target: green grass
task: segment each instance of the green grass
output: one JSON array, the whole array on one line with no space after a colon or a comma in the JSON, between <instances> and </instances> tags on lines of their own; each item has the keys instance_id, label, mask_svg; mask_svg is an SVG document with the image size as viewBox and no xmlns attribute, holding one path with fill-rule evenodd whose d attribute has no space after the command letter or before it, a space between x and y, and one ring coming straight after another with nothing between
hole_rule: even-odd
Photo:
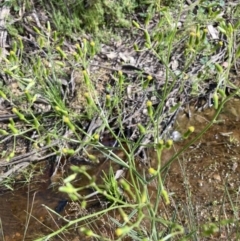
<instances>
[{"instance_id":1,"label":"green grass","mask_svg":"<svg viewBox=\"0 0 240 241\"><path fill-rule=\"evenodd\" d=\"M239 46L236 41L239 30L239 22L229 23L219 12L223 3L204 1L199 6L197 13L190 12L183 18L184 2L177 1L168 6L162 6L160 1L150 1L146 3L126 0L121 2L109 1L96 1L85 11L83 2L66 6L65 2L53 1L45 8L51 19L42 29L35 27L31 28L36 33L37 53L32 55L25 41L20 35L24 33L17 25L8 27L12 40L10 53L2 62L3 73L16 85L12 86L1 85L0 98L12 107L12 112L19 118L11 120L0 128L1 134L13 140L12 148L1 157L10 162L17 156L16 141L20 139L29 141L35 151L49 145L49 151L59 156L71 155L84 152L91 162L97 161L97 157L87 150L94 148L100 151L106 158L128 170L129 179L116 180L112 169L105 173L103 183L98 185L85 169L80 167L72 167L73 172L85 176L89 182L89 186L111 203L108 207L95 213L86 215L75 220L66 220L67 224L59 230L36 240L45 240L61 233L78 223L87 223L102 215L107 215L116 225L115 234L117 240L122 240L128 236L135 240L200 240L197 236L200 228L194 221L189 197L189 217L192 221L189 234L185 234L184 229L175 216L176 209L168 218L159 215L158 208L163 202L166 206L171 200L171 194L166 190L162 174L178 156L206 132L216 119L226 101L239 94L238 89L229 79L230 71L239 56ZM90 73L90 61L100 52L100 41L107 33L116 34L115 30L120 27L133 30L135 36L140 36L141 42L136 42L133 48L140 54L150 55L161 64L164 74L164 82L160 91L154 90L149 98L146 92L147 88L156 86L157 79L150 75L138 77L136 85L142 94L148 97L143 105L147 112L141 122L135 124L134 130L137 134L134 141L129 140L126 131L127 126L123 118L135 108L125 106L127 89L135 82L121 71L114 73L115 81L109 92L98 89L97 73ZM215 85L214 98L215 117L203 130L199 135L192 140L191 134L186 131L185 136L190 142L162 167L161 160L162 150L173 147L171 140L162 140L165 136L160 137L160 123L166 120L168 115L179 107L181 103L177 101L166 113L165 106L174 89L179 88L178 95L183 94L186 87L190 90L189 98L198 97L208 84L210 78ZM147 145L153 147L157 153L157 166L141 170L137 167L135 154L138 149ZM78 192L86 187L74 187L74 181L77 175L73 174L62 181L63 185L59 190L68 194L71 199L79 202L84 209L87 197L82 197ZM98 137L109 132L126 158L120 158L112 149L103 146ZM92 231L87 224L80 232L99 240L112 240L103 237L93 227ZM213 41L206 31L209 24L219 26L215 28L224 41ZM74 38L83 32L92 32L91 38L97 41L83 39L81 45ZM210 236L216 229L215 224L205 224L204 234ZM156 198L152 200L149 185L154 181L158 187ZM99 125L93 131L86 128L91 120L99 117ZM74 72L79 74L76 83L77 89L72 89L69 80ZM132 21L132 13L142 8L149 11L137 12L140 17ZM230 85L234 90L230 96L225 96L225 88ZM121 215L121 222L109 214L113 210ZM7 2L16 12L18 7L15 1ZM171 67L174 63L173 58L178 56L178 67ZM239 11L239 5L232 9L235 17ZM71 50L64 44L71 38ZM153 95L159 100L155 105L151 99ZM29 2L25 2L29 9L33 7ZM45 2L42 1L40 5L43 10ZM31 137L33 132L37 133L37 137ZM152 17L156 23L152 28ZM145 143L147 136L152 137ZM71 95L71 91L75 92L75 97ZM69 10L74 10L70 17ZM221 66L224 60L226 67ZM177 26L182 20L182 26ZM125 198L121 198L123 192Z\"/></svg>"}]
</instances>

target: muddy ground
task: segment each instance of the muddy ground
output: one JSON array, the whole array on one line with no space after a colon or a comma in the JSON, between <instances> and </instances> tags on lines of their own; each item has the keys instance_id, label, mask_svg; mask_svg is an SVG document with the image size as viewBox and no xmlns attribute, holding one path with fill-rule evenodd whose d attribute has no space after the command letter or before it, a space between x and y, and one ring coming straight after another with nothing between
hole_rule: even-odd
<instances>
[{"instance_id":1,"label":"muddy ground","mask_svg":"<svg viewBox=\"0 0 240 241\"><path fill-rule=\"evenodd\" d=\"M185 228L186 233L197 230L190 240L197 236L197 240L238 240L240 233L238 224L239 194L240 178L239 174L240 170L240 128L239 124L240 112L240 99L234 99L226 103L216 123L195 143L178 158L172 164L168 171L162 172L165 179L165 186L170 194L171 205L159 207L159 216L171 218L172 213L176 213L176 220ZM61 215L70 219L79 216L92 212L101 206L96 198L85 210L81 209L77 203L68 202L68 197L50 186L51 182L49 175L50 165L46 162L42 162L40 169L35 171L42 170L42 174L35 175L30 183L23 185L16 180L16 190L3 193L0 197L0 215L2 223L2 230L5 240L22 240L24 235L26 241L49 233L64 224L63 220L47 210L43 205L47 206L54 210L58 210ZM163 166L171 156L179 150L211 120L216 110L212 108L199 112L190 107L183 112L179 113L176 122L176 130L183 133L189 125L195 126L196 132L187 140L175 143L173 149L164 153L162 157ZM110 217L106 215L94 223L90 227L101 227L97 230L114 239L114 225L109 227ZM217 223L219 228L218 232L206 239L202 235L202 225L210 222ZM66 232L53 240L60 240L60 236L64 240L84 240L78 229L73 228L70 233ZM156 157L156 153L152 148L147 151L153 167ZM97 177L100 181L99 166L93 166L90 172L94 174L98 173ZM232 220L229 225L219 225L218 220ZM149 192L154 194L155 187L153 182L149 187ZM109 164L101 165L101 169L109 169ZM115 218L119 218L117 214L111 213ZM191 113L190 119L186 113Z\"/></svg>"}]
</instances>

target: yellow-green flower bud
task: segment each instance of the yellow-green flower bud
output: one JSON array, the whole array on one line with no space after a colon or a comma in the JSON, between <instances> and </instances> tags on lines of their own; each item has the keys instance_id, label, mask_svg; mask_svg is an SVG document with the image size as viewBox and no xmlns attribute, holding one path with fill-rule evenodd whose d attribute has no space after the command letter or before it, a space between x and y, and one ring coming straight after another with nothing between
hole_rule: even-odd
<instances>
[{"instance_id":1,"label":"yellow-green flower bud","mask_svg":"<svg viewBox=\"0 0 240 241\"><path fill-rule=\"evenodd\" d=\"M40 36L41 37L38 37L37 41L39 45L39 46L41 50L44 46L44 38Z\"/></svg>"},{"instance_id":2,"label":"yellow-green flower bud","mask_svg":"<svg viewBox=\"0 0 240 241\"><path fill-rule=\"evenodd\" d=\"M19 119L24 121L28 123L28 122L25 118L23 114L22 114L14 107L12 110L12 112L16 114L19 118Z\"/></svg>"},{"instance_id":3,"label":"yellow-green flower bud","mask_svg":"<svg viewBox=\"0 0 240 241\"><path fill-rule=\"evenodd\" d=\"M75 52L74 51L73 56L76 62L78 62L80 58L80 56Z\"/></svg>"},{"instance_id":4,"label":"yellow-green flower bud","mask_svg":"<svg viewBox=\"0 0 240 241\"><path fill-rule=\"evenodd\" d=\"M153 176L157 175L157 170L155 170L155 169L151 167L151 168L148 169L149 174L153 175Z\"/></svg>"},{"instance_id":5,"label":"yellow-green flower bud","mask_svg":"<svg viewBox=\"0 0 240 241\"><path fill-rule=\"evenodd\" d=\"M151 43L151 39L149 34L147 30L144 30L144 35L146 42L149 46L150 48Z\"/></svg>"},{"instance_id":6,"label":"yellow-green flower bud","mask_svg":"<svg viewBox=\"0 0 240 241\"><path fill-rule=\"evenodd\" d=\"M196 28L196 32L197 34L200 30L200 26L201 25L197 24Z\"/></svg>"},{"instance_id":7,"label":"yellow-green flower bud","mask_svg":"<svg viewBox=\"0 0 240 241\"><path fill-rule=\"evenodd\" d=\"M94 155L90 154L88 154L88 158L93 162L95 163L99 163L99 162L98 158Z\"/></svg>"},{"instance_id":8,"label":"yellow-green flower bud","mask_svg":"<svg viewBox=\"0 0 240 241\"><path fill-rule=\"evenodd\" d=\"M31 102L32 99L30 94L28 90L25 90L25 94L28 102Z\"/></svg>"},{"instance_id":9,"label":"yellow-green flower bud","mask_svg":"<svg viewBox=\"0 0 240 241\"><path fill-rule=\"evenodd\" d=\"M171 148L173 144L173 140L170 139L166 141L165 147L168 149L170 149Z\"/></svg>"},{"instance_id":10,"label":"yellow-green flower bud","mask_svg":"<svg viewBox=\"0 0 240 241\"><path fill-rule=\"evenodd\" d=\"M92 97L88 94L90 93L84 93L84 97L86 98L88 105L92 105L93 103Z\"/></svg>"},{"instance_id":11,"label":"yellow-green flower bud","mask_svg":"<svg viewBox=\"0 0 240 241\"><path fill-rule=\"evenodd\" d=\"M7 98L6 94L4 93L0 90L0 96L4 99L6 100Z\"/></svg>"},{"instance_id":12,"label":"yellow-green flower bud","mask_svg":"<svg viewBox=\"0 0 240 241\"><path fill-rule=\"evenodd\" d=\"M10 134L6 131L2 129L0 129L0 134L3 135L7 135Z\"/></svg>"},{"instance_id":13,"label":"yellow-green flower bud","mask_svg":"<svg viewBox=\"0 0 240 241\"><path fill-rule=\"evenodd\" d=\"M13 76L13 72L11 70L5 69L4 68L4 73L12 77Z\"/></svg>"},{"instance_id":14,"label":"yellow-green flower bud","mask_svg":"<svg viewBox=\"0 0 240 241\"><path fill-rule=\"evenodd\" d=\"M191 32L189 38L189 43L188 41L189 47L192 47L193 46L194 36L195 38L195 33L193 32Z\"/></svg>"},{"instance_id":15,"label":"yellow-green flower bud","mask_svg":"<svg viewBox=\"0 0 240 241\"><path fill-rule=\"evenodd\" d=\"M88 237L92 237L94 235L93 231L84 227L82 227L81 226L80 231L86 235Z\"/></svg>"},{"instance_id":16,"label":"yellow-green flower bud","mask_svg":"<svg viewBox=\"0 0 240 241\"><path fill-rule=\"evenodd\" d=\"M223 71L223 69L221 65L217 63L215 63L215 66L218 73L222 73Z\"/></svg>"},{"instance_id":17,"label":"yellow-green flower bud","mask_svg":"<svg viewBox=\"0 0 240 241\"><path fill-rule=\"evenodd\" d=\"M133 20L132 22L135 27L139 29L140 29L140 25L135 21Z\"/></svg>"},{"instance_id":18,"label":"yellow-green flower bud","mask_svg":"<svg viewBox=\"0 0 240 241\"><path fill-rule=\"evenodd\" d=\"M214 92L213 96L213 100L214 108L217 109L218 109L218 96L216 92Z\"/></svg>"},{"instance_id":19,"label":"yellow-green flower bud","mask_svg":"<svg viewBox=\"0 0 240 241\"><path fill-rule=\"evenodd\" d=\"M206 40L208 31L206 28L203 30L201 41L202 39L202 43L203 42Z\"/></svg>"},{"instance_id":20,"label":"yellow-green flower bud","mask_svg":"<svg viewBox=\"0 0 240 241\"><path fill-rule=\"evenodd\" d=\"M164 188L162 191L162 195L166 205L169 205L170 203L169 197L167 192Z\"/></svg>"},{"instance_id":21,"label":"yellow-green flower bud","mask_svg":"<svg viewBox=\"0 0 240 241\"><path fill-rule=\"evenodd\" d=\"M17 51L17 45L16 41L13 41L12 46L12 47L13 50L12 50L15 54Z\"/></svg>"},{"instance_id":22,"label":"yellow-green flower bud","mask_svg":"<svg viewBox=\"0 0 240 241\"><path fill-rule=\"evenodd\" d=\"M69 113L65 110L64 110L58 106L55 106L55 109L56 111L61 113L62 114L67 116L68 114Z\"/></svg>"},{"instance_id":23,"label":"yellow-green flower bud","mask_svg":"<svg viewBox=\"0 0 240 241\"><path fill-rule=\"evenodd\" d=\"M92 41L90 43L90 49L92 57L94 54L95 56L96 50L96 48L95 43L96 42Z\"/></svg>"},{"instance_id":24,"label":"yellow-green flower bud","mask_svg":"<svg viewBox=\"0 0 240 241\"><path fill-rule=\"evenodd\" d=\"M223 99L227 98L226 97L225 91L222 89L218 89L218 93L220 94Z\"/></svg>"},{"instance_id":25,"label":"yellow-green flower bud","mask_svg":"<svg viewBox=\"0 0 240 241\"><path fill-rule=\"evenodd\" d=\"M150 75L148 75L147 78L148 81L150 81L154 78Z\"/></svg>"},{"instance_id":26,"label":"yellow-green flower bud","mask_svg":"<svg viewBox=\"0 0 240 241\"><path fill-rule=\"evenodd\" d=\"M152 102L148 100L146 104L148 108L149 107L152 107Z\"/></svg>"},{"instance_id":27,"label":"yellow-green flower bud","mask_svg":"<svg viewBox=\"0 0 240 241\"><path fill-rule=\"evenodd\" d=\"M68 117L64 116L63 115L63 119L64 123L69 123L70 121L70 119Z\"/></svg>"},{"instance_id":28,"label":"yellow-green flower bud","mask_svg":"<svg viewBox=\"0 0 240 241\"><path fill-rule=\"evenodd\" d=\"M120 76L124 75L123 74L123 73L120 69L118 72L119 77Z\"/></svg>"},{"instance_id":29,"label":"yellow-green flower bud","mask_svg":"<svg viewBox=\"0 0 240 241\"><path fill-rule=\"evenodd\" d=\"M35 118L34 118L33 122L36 129L38 129L40 125L39 121Z\"/></svg>"},{"instance_id":30,"label":"yellow-green flower bud","mask_svg":"<svg viewBox=\"0 0 240 241\"><path fill-rule=\"evenodd\" d=\"M39 29L37 27L33 26L34 31L40 35L41 33Z\"/></svg>"},{"instance_id":31,"label":"yellow-green flower bud","mask_svg":"<svg viewBox=\"0 0 240 241\"><path fill-rule=\"evenodd\" d=\"M85 39L83 39L83 47L84 53L87 53L87 49L88 51L87 46L87 40Z\"/></svg>"},{"instance_id":32,"label":"yellow-green flower bud","mask_svg":"<svg viewBox=\"0 0 240 241\"><path fill-rule=\"evenodd\" d=\"M39 150L39 147L37 142L35 142L31 145L33 145L34 149Z\"/></svg>"},{"instance_id":33,"label":"yellow-green flower bud","mask_svg":"<svg viewBox=\"0 0 240 241\"><path fill-rule=\"evenodd\" d=\"M64 183L66 184L72 182L74 179L75 181L75 179L77 175L77 173L75 173L68 176L68 177L64 179Z\"/></svg>"},{"instance_id":34,"label":"yellow-green flower bud","mask_svg":"<svg viewBox=\"0 0 240 241\"><path fill-rule=\"evenodd\" d=\"M146 133L146 129L139 123L137 125L139 129L140 134L142 134L142 135Z\"/></svg>"},{"instance_id":35,"label":"yellow-green flower bud","mask_svg":"<svg viewBox=\"0 0 240 241\"><path fill-rule=\"evenodd\" d=\"M19 130L18 132L18 129L14 128L16 127L11 124L8 124L8 126L12 132L14 134L18 134Z\"/></svg>"},{"instance_id":36,"label":"yellow-green flower bud","mask_svg":"<svg viewBox=\"0 0 240 241\"><path fill-rule=\"evenodd\" d=\"M19 49L22 51L24 47L22 40L22 38L20 37L18 37L19 45Z\"/></svg>"},{"instance_id":37,"label":"yellow-green flower bud","mask_svg":"<svg viewBox=\"0 0 240 241\"><path fill-rule=\"evenodd\" d=\"M47 30L50 34L51 30L51 26L49 21L47 21Z\"/></svg>"},{"instance_id":38,"label":"yellow-green flower bud","mask_svg":"<svg viewBox=\"0 0 240 241\"><path fill-rule=\"evenodd\" d=\"M54 42L55 42L59 39L57 31L54 31L53 34L53 38Z\"/></svg>"},{"instance_id":39,"label":"yellow-green flower bud","mask_svg":"<svg viewBox=\"0 0 240 241\"><path fill-rule=\"evenodd\" d=\"M148 12L144 22L145 23L145 27L146 26L149 24L151 16L152 15Z\"/></svg>"},{"instance_id":40,"label":"yellow-green flower bud","mask_svg":"<svg viewBox=\"0 0 240 241\"><path fill-rule=\"evenodd\" d=\"M83 57L83 53L81 48L79 44L76 44L77 53L78 53L80 57Z\"/></svg>"},{"instance_id":41,"label":"yellow-green flower bud","mask_svg":"<svg viewBox=\"0 0 240 241\"><path fill-rule=\"evenodd\" d=\"M157 150L161 150L160 151L163 149L164 145L164 141L163 140L159 140L159 141L156 145Z\"/></svg>"},{"instance_id":42,"label":"yellow-green flower bud","mask_svg":"<svg viewBox=\"0 0 240 241\"><path fill-rule=\"evenodd\" d=\"M148 115L151 117L153 117L153 110L152 103L149 99L146 104L147 106Z\"/></svg>"},{"instance_id":43,"label":"yellow-green flower bud","mask_svg":"<svg viewBox=\"0 0 240 241\"><path fill-rule=\"evenodd\" d=\"M123 226L125 227L118 228L116 229L115 234L118 236L124 235L130 232L132 228L127 226Z\"/></svg>"},{"instance_id":44,"label":"yellow-green flower bud","mask_svg":"<svg viewBox=\"0 0 240 241\"><path fill-rule=\"evenodd\" d=\"M100 135L97 133L93 135L94 142L95 141L99 141Z\"/></svg>"},{"instance_id":45,"label":"yellow-green flower bud","mask_svg":"<svg viewBox=\"0 0 240 241\"><path fill-rule=\"evenodd\" d=\"M222 41L218 41L218 46L221 47L223 46L223 42Z\"/></svg>"},{"instance_id":46,"label":"yellow-green flower bud","mask_svg":"<svg viewBox=\"0 0 240 241\"><path fill-rule=\"evenodd\" d=\"M198 32L200 31L196 32L195 45L199 45L200 41L200 32Z\"/></svg>"},{"instance_id":47,"label":"yellow-green flower bud","mask_svg":"<svg viewBox=\"0 0 240 241\"><path fill-rule=\"evenodd\" d=\"M230 34L233 33L233 27L231 23L229 22L227 26L228 31Z\"/></svg>"},{"instance_id":48,"label":"yellow-green flower bud","mask_svg":"<svg viewBox=\"0 0 240 241\"><path fill-rule=\"evenodd\" d=\"M72 184L68 182L67 181L65 186L63 186L59 187L59 191L64 192L69 194L73 194L76 193L76 190Z\"/></svg>"},{"instance_id":49,"label":"yellow-green flower bud","mask_svg":"<svg viewBox=\"0 0 240 241\"><path fill-rule=\"evenodd\" d=\"M69 118L65 116L63 116L63 122L67 124L70 130L75 131L75 127L71 122Z\"/></svg>"},{"instance_id":50,"label":"yellow-green flower bud","mask_svg":"<svg viewBox=\"0 0 240 241\"><path fill-rule=\"evenodd\" d=\"M9 120L12 126L15 126L15 123L13 119L11 118L9 118Z\"/></svg>"},{"instance_id":51,"label":"yellow-green flower bud","mask_svg":"<svg viewBox=\"0 0 240 241\"><path fill-rule=\"evenodd\" d=\"M153 79L151 75L149 75L148 74L147 79L143 84L143 89L146 89L149 85L149 84L152 80Z\"/></svg>"},{"instance_id":52,"label":"yellow-green flower bud","mask_svg":"<svg viewBox=\"0 0 240 241\"><path fill-rule=\"evenodd\" d=\"M122 85L124 81L124 77L122 71L118 71L118 73L119 79L118 77L120 86L122 86Z\"/></svg>"},{"instance_id":53,"label":"yellow-green flower bud","mask_svg":"<svg viewBox=\"0 0 240 241\"><path fill-rule=\"evenodd\" d=\"M60 47L61 46L57 46L56 49L58 51L60 55L63 59L67 58L67 57L65 53Z\"/></svg>"},{"instance_id":54,"label":"yellow-green flower bud","mask_svg":"<svg viewBox=\"0 0 240 241\"><path fill-rule=\"evenodd\" d=\"M190 134L194 132L195 130L194 126L190 126L186 132L185 134L184 132L183 138L187 139L190 135Z\"/></svg>"},{"instance_id":55,"label":"yellow-green flower bud","mask_svg":"<svg viewBox=\"0 0 240 241\"><path fill-rule=\"evenodd\" d=\"M72 149L63 148L62 151L64 154L72 155L75 154L75 151Z\"/></svg>"},{"instance_id":56,"label":"yellow-green flower bud","mask_svg":"<svg viewBox=\"0 0 240 241\"><path fill-rule=\"evenodd\" d=\"M85 200L84 199L81 203L81 208L85 209L87 206L87 201Z\"/></svg>"},{"instance_id":57,"label":"yellow-green flower bud","mask_svg":"<svg viewBox=\"0 0 240 241\"><path fill-rule=\"evenodd\" d=\"M17 61L17 57L15 53L13 52L15 51L10 51L9 60L11 61L15 61L16 62Z\"/></svg>"},{"instance_id":58,"label":"yellow-green flower bud","mask_svg":"<svg viewBox=\"0 0 240 241\"><path fill-rule=\"evenodd\" d=\"M7 163L8 162L15 156L15 152L13 150L8 156L6 159Z\"/></svg>"},{"instance_id":59,"label":"yellow-green flower bud","mask_svg":"<svg viewBox=\"0 0 240 241\"><path fill-rule=\"evenodd\" d=\"M130 185L123 179L122 179L119 181L122 186L122 188L126 191L130 191Z\"/></svg>"},{"instance_id":60,"label":"yellow-green flower bud","mask_svg":"<svg viewBox=\"0 0 240 241\"><path fill-rule=\"evenodd\" d=\"M111 106L111 96L110 95L106 95L106 106L109 107Z\"/></svg>"},{"instance_id":61,"label":"yellow-green flower bud","mask_svg":"<svg viewBox=\"0 0 240 241\"><path fill-rule=\"evenodd\" d=\"M147 201L147 192L145 188L143 192L142 191L141 199L141 203L146 203Z\"/></svg>"},{"instance_id":62,"label":"yellow-green flower bud","mask_svg":"<svg viewBox=\"0 0 240 241\"><path fill-rule=\"evenodd\" d=\"M64 66L65 68L65 63L62 61L57 61L56 59L55 64L63 68Z\"/></svg>"},{"instance_id":63,"label":"yellow-green flower bud","mask_svg":"<svg viewBox=\"0 0 240 241\"><path fill-rule=\"evenodd\" d=\"M90 84L90 79L88 74L86 70L83 70L84 80L86 85L89 86Z\"/></svg>"},{"instance_id":64,"label":"yellow-green flower bud","mask_svg":"<svg viewBox=\"0 0 240 241\"><path fill-rule=\"evenodd\" d=\"M139 48L137 44L135 42L133 46L135 51L138 52L139 50Z\"/></svg>"},{"instance_id":65,"label":"yellow-green flower bud","mask_svg":"<svg viewBox=\"0 0 240 241\"><path fill-rule=\"evenodd\" d=\"M128 215L124 212L122 208L119 208L119 211L121 215L122 216L125 223L128 223L129 221Z\"/></svg>"}]
</instances>

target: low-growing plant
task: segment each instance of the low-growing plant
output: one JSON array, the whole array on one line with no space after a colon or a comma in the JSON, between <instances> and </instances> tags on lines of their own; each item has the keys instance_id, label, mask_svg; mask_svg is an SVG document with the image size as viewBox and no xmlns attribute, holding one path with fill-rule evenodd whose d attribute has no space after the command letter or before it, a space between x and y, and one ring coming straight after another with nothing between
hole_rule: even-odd
<instances>
[{"instance_id":1,"label":"low-growing plant","mask_svg":"<svg viewBox=\"0 0 240 241\"><path fill-rule=\"evenodd\" d=\"M85 235L100 240L111 240L87 225L91 220L102 215L110 215L110 211L116 211L121 218L110 217L116 226L115 233L116 240L122 240L127 237L137 240L150 240L189 239L196 236L196 225L188 236L173 214L168 217L161 217L158 206L171 204L171 194L166 188L162 175L178 157L207 131L215 122L226 102L239 93L239 89L229 80L230 71L236 58L235 54L238 50L234 48L235 35L238 30L234 25L219 17L218 9L212 8L207 1L199 7L199 15L188 17L195 20L179 29L178 24L182 19L183 1L179 1L178 14L166 6L162 7L159 1L153 1L153 6L159 10L159 22L154 28L150 28L151 19L146 17L144 24L135 20L131 23L136 31L144 42L133 46L137 53L151 54L162 65L164 82L156 89L158 79L152 74L138 76L136 83L121 71L114 73L115 86L110 86L111 91L99 92L93 73L89 72L90 61L97 54L98 48L94 41L84 39L81 44L77 43L72 47L73 51L69 51L64 44L65 40L58 37L64 29L71 26L67 35L79 30L79 26L86 25L86 30L97 30L105 25L107 17L121 26L128 25L131 21L125 21L124 17L138 6L137 2L125 1L117 2L113 1L99 1L86 3L89 9L84 9L84 1L77 3L69 3L52 1L49 6L53 13L53 21L57 31L53 31L49 21L43 29L33 28L36 34L39 51L37 56L27 56L23 39L19 36L12 43L10 54L2 61L3 72L11 81L16 83L15 92L8 87L2 87L0 94L2 100L12 107L13 116L0 130L3 136L13 140L12 150L2 156L8 162L13 162L16 155L16 143L19 138L30 142L35 151L47 146L51 156L70 156L84 152L90 164L96 165L100 162L92 150L96 150L110 162L119 166L119 171L123 170L129 177L117 176L111 164L106 173L101 173L101 184L96 181L96 177L90 175L84 166L71 166L72 174L65 178L59 190L69 195L69 199L80 204L82 208L87 208L87 201L97 194L109 204L103 209L72 220L62 217L68 223L57 231L36 240L47 240L80 223L83 227L79 230ZM190 126L181 137L189 142L163 165L162 160L162 152L174 146L173 140L160 128L171 114L177 112L181 105L180 97L189 85L190 97L199 96L199 89L206 85L207 80L213 78L215 86L212 96L212 102L216 112L212 120L196 135L191 137L195 127ZM139 123L127 122L126 119L131 118L134 109L126 99L130 84L135 84L142 96L143 113ZM150 147L156 154L157 160L155 166L138 168L136 160L140 151ZM209 21L218 26L216 31L225 38L225 65L221 64L224 58L220 55L222 44L211 41L207 29ZM121 156L112 148L102 144L101 137L105 132L112 137L114 145L125 155ZM217 231L216 224L203 225L203 234L208 236ZM166 112L166 103L176 88L178 89L178 97ZM197 23L201 9L210 11L207 20ZM86 178L89 183L84 186L74 186L78 176ZM69 80L74 72L78 72L78 88L74 90L75 78ZM136 134L131 138L126 133L129 123L134 127L130 130ZM173 53L179 53L180 59L174 68ZM148 186L155 182L155 199ZM234 91L227 97L225 88L230 85ZM93 190L92 194L82 195L81 192L87 188ZM95 119L95 127L91 129L88 123ZM74 100L80 107L78 109L70 103ZM68 12L73 8L72 22ZM78 16L85 10L81 20ZM0 143L4 143L5 137ZM47 208L59 216L56 212Z\"/></svg>"},{"instance_id":2,"label":"low-growing plant","mask_svg":"<svg viewBox=\"0 0 240 241\"><path fill-rule=\"evenodd\" d=\"M41 3L43 6L47 6L48 11L51 12L52 19L57 31L68 36L70 36L75 33L83 30L87 32L93 32L99 35L102 39L103 35L100 32L110 28L110 29L126 27L129 28L131 25L131 15L136 9L145 8L156 5L158 1L152 1L148 2L142 1L131 1L127 0L115 1L104 0L90 1L67 2L63 1L51 1L50 3L43 0ZM106 39L106 35L104 38Z\"/></svg>"}]
</instances>

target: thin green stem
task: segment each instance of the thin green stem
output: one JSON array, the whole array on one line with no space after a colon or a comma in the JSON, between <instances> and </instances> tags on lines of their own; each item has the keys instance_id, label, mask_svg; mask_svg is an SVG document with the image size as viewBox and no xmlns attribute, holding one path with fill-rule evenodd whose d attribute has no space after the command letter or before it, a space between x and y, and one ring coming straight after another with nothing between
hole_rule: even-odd
<instances>
[{"instance_id":1,"label":"thin green stem","mask_svg":"<svg viewBox=\"0 0 240 241\"><path fill-rule=\"evenodd\" d=\"M219 108L217 109L215 114L211 122L209 122L199 134L184 146L181 150L171 157L169 161L161 168L161 172L162 172L169 167L174 160L179 156L201 137L214 123L219 115L225 103L236 95L239 90L237 89L229 96L224 100L223 100L219 106Z\"/></svg>"}]
</instances>

